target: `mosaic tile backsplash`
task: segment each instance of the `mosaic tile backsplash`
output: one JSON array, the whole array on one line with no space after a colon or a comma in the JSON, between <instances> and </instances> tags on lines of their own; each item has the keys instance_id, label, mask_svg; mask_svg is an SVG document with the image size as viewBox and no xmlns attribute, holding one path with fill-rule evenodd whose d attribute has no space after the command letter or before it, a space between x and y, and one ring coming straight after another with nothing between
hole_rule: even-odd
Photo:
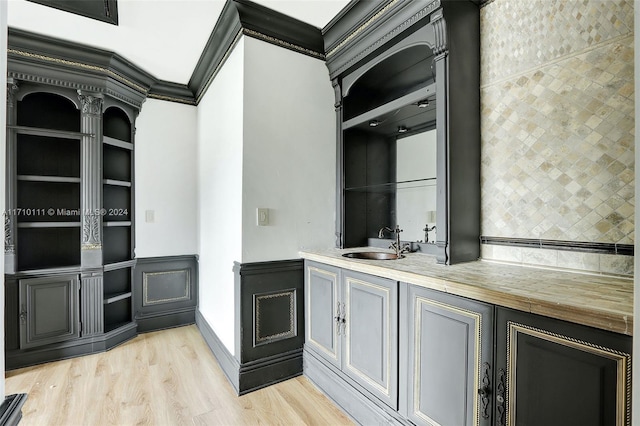
<instances>
[{"instance_id":1,"label":"mosaic tile backsplash","mask_svg":"<svg viewBox=\"0 0 640 426\"><path fill-rule=\"evenodd\" d=\"M495 0L481 9L482 219L482 234L488 236L634 244L634 89L633 2L618 0Z\"/></svg>"}]
</instances>

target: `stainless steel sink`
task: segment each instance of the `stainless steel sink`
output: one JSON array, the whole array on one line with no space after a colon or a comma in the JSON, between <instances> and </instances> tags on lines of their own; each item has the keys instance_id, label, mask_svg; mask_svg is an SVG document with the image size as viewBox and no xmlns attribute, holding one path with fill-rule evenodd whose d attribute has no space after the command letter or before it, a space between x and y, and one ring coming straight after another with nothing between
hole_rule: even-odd
<instances>
[{"instance_id":1,"label":"stainless steel sink","mask_svg":"<svg viewBox=\"0 0 640 426\"><path fill-rule=\"evenodd\" d=\"M358 252L346 253L342 255L344 257L358 259L381 260L394 260L399 259L405 257L401 255L399 256L394 253L380 252L371 252L367 251L365 252Z\"/></svg>"}]
</instances>

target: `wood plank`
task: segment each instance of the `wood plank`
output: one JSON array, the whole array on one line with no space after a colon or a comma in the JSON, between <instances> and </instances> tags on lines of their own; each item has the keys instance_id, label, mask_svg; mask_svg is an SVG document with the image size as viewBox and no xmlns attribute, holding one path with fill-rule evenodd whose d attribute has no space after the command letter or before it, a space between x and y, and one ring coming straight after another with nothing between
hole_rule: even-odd
<instances>
[{"instance_id":1,"label":"wood plank","mask_svg":"<svg viewBox=\"0 0 640 426\"><path fill-rule=\"evenodd\" d=\"M5 381L6 393L28 393L20 425L53 424L137 425L180 424L210 425L215 424L316 424L351 425L349 418L302 376L238 397L224 375L195 325L182 327L139 335L134 339L107 352L54 362L7 372Z\"/></svg>"}]
</instances>

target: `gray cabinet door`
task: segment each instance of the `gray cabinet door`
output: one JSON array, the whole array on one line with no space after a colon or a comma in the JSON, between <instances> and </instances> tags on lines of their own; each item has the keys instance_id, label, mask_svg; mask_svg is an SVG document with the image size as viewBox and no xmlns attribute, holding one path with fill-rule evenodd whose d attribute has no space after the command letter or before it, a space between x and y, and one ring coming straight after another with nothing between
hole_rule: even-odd
<instances>
[{"instance_id":1,"label":"gray cabinet door","mask_svg":"<svg viewBox=\"0 0 640 426\"><path fill-rule=\"evenodd\" d=\"M447 425L464 426L489 425L491 421L490 393L491 379L493 306L415 286L407 285L407 302L406 335L408 339L408 352L402 356L407 362L405 381L406 405L403 410L412 422L418 425ZM478 392L483 386L485 394Z\"/></svg>"},{"instance_id":2,"label":"gray cabinet door","mask_svg":"<svg viewBox=\"0 0 640 426\"><path fill-rule=\"evenodd\" d=\"M342 308L340 296L340 270L331 266L305 261L305 299L306 347L337 367L341 368L341 339L339 335L341 324L338 320Z\"/></svg>"},{"instance_id":3,"label":"gray cabinet door","mask_svg":"<svg viewBox=\"0 0 640 426\"><path fill-rule=\"evenodd\" d=\"M80 328L78 323L79 313L78 277L74 274L65 276L25 279L19 280L20 330L20 348L22 349L74 339L79 337Z\"/></svg>"},{"instance_id":4,"label":"gray cabinet door","mask_svg":"<svg viewBox=\"0 0 640 426\"><path fill-rule=\"evenodd\" d=\"M359 384L392 408L397 409L398 401L397 387L398 373L398 282L346 270L343 270L344 313L345 323L344 329L345 337L343 352L343 371Z\"/></svg>"},{"instance_id":5,"label":"gray cabinet door","mask_svg":"<svg viewBox=\"0 0 640 426\"><path fill-rule=\"evenodd\" d=\"M587 426L606 425L631 425L631 389L632 337L532 314L498 307L496 317L496 371L502 393L498 395L495 413L497 425L541 425L550 426L573 425Z\"/></svg>"}]
</instances>

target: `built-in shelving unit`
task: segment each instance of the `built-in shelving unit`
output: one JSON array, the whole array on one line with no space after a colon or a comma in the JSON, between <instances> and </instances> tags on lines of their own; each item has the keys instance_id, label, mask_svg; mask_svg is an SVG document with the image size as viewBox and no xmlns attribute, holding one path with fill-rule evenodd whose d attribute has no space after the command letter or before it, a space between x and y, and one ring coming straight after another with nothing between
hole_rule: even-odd
<instances>
[{"instance_id":1,"label":"built-in shelving unit","mask_svg":"<svg viewBox=\"0 0 640 426\"><path fill-rule=\"evenodd\" d=\"M108 332L129 324L133 321L132 288L133 260L132 206L133 146L133 131L131 120L123 110L112 107L106 109L103 115L102 190L103 205L102 212L103 251L103 260L105 265L103 294L104 308L104 329Z\"/></svg>"},{"instance_id":2,"label":"built-in shelving unit","mask_svg":"<svg viewBox=\"0 0 640 426\"><path fill-rule=\"evenodd\" d=\"M471 1L413 2L402 1L389 3L369 2L354 2L323 29L327 65L334 89L338 134L336 242L337 247L356 247L371 244L388 244L387 240L378 238L380 228L400 226L404 231L401 237L404 242L418 243L420 252L436 255L438 263L451 264L478 259L479 254L480 202L479 191L480 163L479 88L478 7Z\"/></svg>"},{"instance_id":3,"label":"built-in shelving unit","mask_svg":"<svg viewBox=\"0 0 640 426\"><path fill-rule=\"evenodd\" d=\"M36 92L25 96L18 104L15 125L9 127L10 139L15 145L15 158L10 159L15 168L13 187L12 202L6 213L15 221L16 270L20 271L75 266L80 266L80 141L82 137L80 130L80 112L73 102L57 94Z\"/></svg>"}]
</instances>

